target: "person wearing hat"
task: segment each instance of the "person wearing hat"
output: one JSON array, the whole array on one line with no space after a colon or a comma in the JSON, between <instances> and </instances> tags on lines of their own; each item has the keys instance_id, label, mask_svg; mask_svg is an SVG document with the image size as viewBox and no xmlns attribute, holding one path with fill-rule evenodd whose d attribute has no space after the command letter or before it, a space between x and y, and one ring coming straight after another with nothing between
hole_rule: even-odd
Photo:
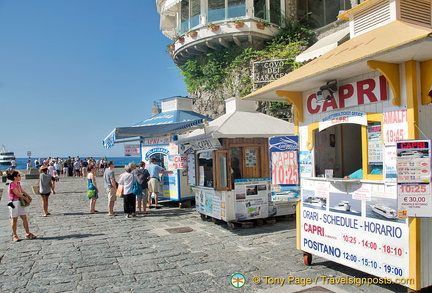
<instances>
[{"instance_id":1,"label":"person wearing hat","mask_svg":"<svg viewBox=\"0 0 432 293\"><path fill-rule=\"evenodd\" d=\"M44 164L40 169L40 173L38 184L39 193L40 193L42 200L42 207L44 212L43 217L46 217L51 214L48 211L48 200L49 196L51 193L55 194L55 178L51 176L48 172L48 167Z\"/></svg>"}]
</instances>

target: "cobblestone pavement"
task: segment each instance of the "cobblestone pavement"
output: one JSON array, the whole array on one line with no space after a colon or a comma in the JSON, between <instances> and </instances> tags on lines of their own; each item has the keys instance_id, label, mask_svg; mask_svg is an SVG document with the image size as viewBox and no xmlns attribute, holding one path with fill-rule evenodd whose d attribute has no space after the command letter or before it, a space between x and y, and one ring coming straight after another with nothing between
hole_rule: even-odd
<instances>
[{"instance_id":1,"label":"cobblestone pavement","mask_svg":"<svg viewBox=\"0 0 432 293\"><path fill-rule=\"evenodd\" d=\"M173 203L165 203L163 209L151 210L151 214L128 219L123 216L121 201L116 202L117 217L108 217L106 192L102 191L96 207L100 214L89 214L88 200L85 195L86 181L82 178L60 178L57 184L57 195L50 195L50 217L43 218L40 196L33 196L34 200L27 210L31 231L39 238L12 243L8 215L6 186L0 206L0 292L298 292L304 290L308 292L407 292L404 287L395 285L367 286L316 284L305 286L298 285L252 284L252 276L260 276L263 282L265 276L285 278L289 276L314 279L319 276L338 277L369 277L364 273L315 257L311 267L303 265L302 253L295 248L295 220L286 218L278 220L276 224L244 229L228 230L226 223L215 224L208 220L202 220L193 207L180 209ZM243 273L247 282L242 289L235 288L229 283L233 273ZM185 233L171 234L166 229L176 227L191 227L193 231ZM37 179L22 181L24 189L31 194L31 185L37 184ZM26 234L19 219L18 233L22 239ZM103 190L102 178L98 177L98 186Z\"/></svg>"}]
</instances>

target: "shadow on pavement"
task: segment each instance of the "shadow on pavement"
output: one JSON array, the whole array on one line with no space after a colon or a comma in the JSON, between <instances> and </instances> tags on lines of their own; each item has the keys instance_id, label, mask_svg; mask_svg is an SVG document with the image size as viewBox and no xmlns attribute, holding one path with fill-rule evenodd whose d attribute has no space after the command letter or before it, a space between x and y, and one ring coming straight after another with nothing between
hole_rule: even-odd
<instances>
[{"instance_id":1,"label":"shadow on pavement","mask_svg":"<svg viewBox=\"0 0 432 293\"><path fill-rule=\"evenodd\" d=\"M101 233L99 234L74 234L62 236L48 237L39 237L33 240L62 240L75 238L76 239L88 238L89 237L99 236L106 235Z\"/></svg>"}]
</instances>

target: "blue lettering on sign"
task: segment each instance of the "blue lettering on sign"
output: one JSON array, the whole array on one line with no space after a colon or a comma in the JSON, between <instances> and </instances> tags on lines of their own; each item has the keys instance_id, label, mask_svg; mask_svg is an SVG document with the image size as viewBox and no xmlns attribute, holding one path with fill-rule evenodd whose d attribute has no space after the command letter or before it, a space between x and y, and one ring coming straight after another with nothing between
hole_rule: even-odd
<instances>
[{"instance_id":1,"label":"blue lettering on sign","mask_svg":"<svg viewBox=\"0 0 432 293\"><path fill-rule=\"evenodd\" d=\"M396 227L389 225L381 224L373 222L365 221L364 224L364 229L365 231L373 233L387 236L392 237L401 238L402 236L402 230L400 227Z\"/></svg>"},{"instance_id":2,"label":"blue lettering on sign","mask_svg":"<svg viewBox=\"0 0 432 293\"><path fill-rule=\"evenodd\" d=\"M358 229L358 221L357 219L349 218L342 216L332 215L328 214L324 214L323 217L323 222L328 224L346 227L356 229Z\"/></svg>"},{"instance_id":3,"label":"blue lettering on sign","mask_svg":"<svg viewBox=\"0 0 432 293\"><path fill-rule=\"evenodd\" d=\"M282 136L280 137L274 137L270 138L269 143L269 147L271 152L280 151L287 151L291 150L295 151L298 150L298 137L293 137L295 138L287 136Z\"/></svg>"},{"instance_id":4,"label":"blue lettering on sign","mask_svg":"<svg viewBox=\"0 0 432 293\"><path fill-rule=\"evenodd\" d=\"M148 161L151 155L157 153L161 153L167 155L169 155L169 150L165 149L166 148L162 148L158 147L160 148L153 148L148 151L145 155L145 160Z\"/></svg>"},{"instance_id":5,"label":"blue lettering on sign","mask_svg":"<svg viewBox=\"0 0 432 293\"><path fill-rule=\"evenodd\" d=\"M328 121L332 119L344 116L351 117L356 117L354 116L362 117L366 114L362 112L350 111L343 111L341 112L335 113L328 116L322 119L322 122Z\"/></svg>"},{"instance_id":6,"label":"blue lettering on sign","mask_svg":"<svg viewBox=\"0 0 432 293\"><path fill-rule=\"evenodd\" d=\"M319 220L318 216L318 212L312 212L307 210L303 210L303 216L305 219L317 221Z\"/></svg>"},{"instance_id":7,"label":"blue lettering on sign","mask_svg":"<svg viewBox=\"0 0 432 293\"><path fill-rule=\"evenodd\" d=\"M305 246L316 251L318 251L322 253L325 253L329 255L334 256L339 258L341 255L341 251L339 248L324 244L316 241L309 240L305 238L304 239L304 246Z\"/></svg>"}]
</instances>

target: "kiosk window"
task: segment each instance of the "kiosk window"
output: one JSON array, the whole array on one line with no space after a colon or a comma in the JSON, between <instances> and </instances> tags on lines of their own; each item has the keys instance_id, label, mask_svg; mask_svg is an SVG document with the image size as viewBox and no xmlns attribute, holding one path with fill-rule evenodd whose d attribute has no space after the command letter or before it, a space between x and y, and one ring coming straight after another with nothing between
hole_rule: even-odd
<instances>
[{"instance_id":1,"label":"kiosk window","mask_svg":"<svg viewBox=\"0 0 432 293\"><path fill-rule=\"evenodd\" d=\"M315 130L315 146L314 150L315 172L315 176L323 177L326 169L332 169L334 176L341 178L354 172L362 168L362 153L361 130L361 125L353 124L339 124L321 131Z\"/></svg>"},{"instance_id":2,"label":"kiosk window","mask_svg":"<svg viewBox=\"0 0 432 293\"><path fill-rule=\"evenodd\" d=\"M216 183L217 190L229 190L230 184L229 185L228 158L228 151L226 150L218 150L220 151L216 151L216 179L217 185Z\"/></svg>"},{"instance_id":3,"label":"kiosk window","mask_svg":"<svg viewBox=\"0 0 432 293\"><path fill-rule=\"evenodd\" d=\"M152 159L154 159L156 160L156 164L167 170L168 162L168 156L164 154L160 153L155 153L150 156L149 161Z\"/></svg>"},{"instance_id":4,"label":"kiosk window","mask_svg":"<svg viewBox=\"0 0 432 293\"><path fill-rule=\"evenodd\" d=\"M212 187L213 187L213 162L212 151L208 151L206 152L198 153L198 172L199 186Z\"/></svg>"}]
</instances>

